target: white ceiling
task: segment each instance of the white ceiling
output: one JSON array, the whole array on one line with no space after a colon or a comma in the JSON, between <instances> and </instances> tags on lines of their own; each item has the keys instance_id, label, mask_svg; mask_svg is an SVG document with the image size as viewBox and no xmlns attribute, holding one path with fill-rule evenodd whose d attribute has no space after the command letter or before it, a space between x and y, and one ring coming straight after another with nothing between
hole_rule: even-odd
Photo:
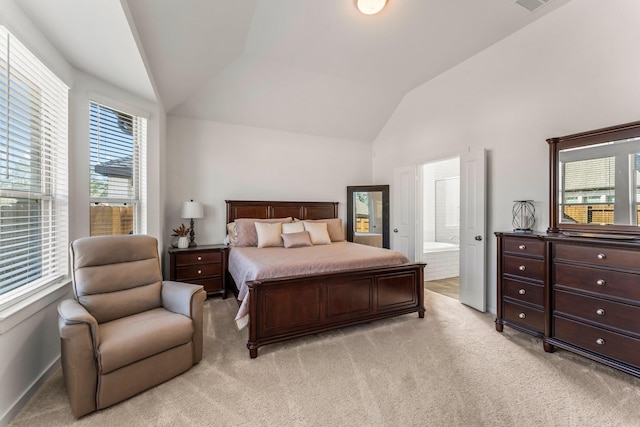
<instances>
[{"instance_id":1,"label":"white ceiling","mask_svg":"<svg viewBox=\"0 0 640 427\"><path fill-rule=\"evenodd\" d=\"M14 0L75 67L147 99L155 100L153 86L169 115L225 122L337 138L372 142L407 92L486 48L570 0L553 0L532 12L509 0L389 0L385 9L376 16L359 14L352 0Z\"/></svg>"},{"instance_id":2,"label":"white ceiling","mask_svg":"<svg viewBox=\"0 0 640 427\"><path fill-rule=\"evenodd\" d=\"M155 95L150 81L121 4L118 0L14 0L37 27L75 68L98 77L120 88L149 100L155 100Z\"/></svg>"}]
</instances>

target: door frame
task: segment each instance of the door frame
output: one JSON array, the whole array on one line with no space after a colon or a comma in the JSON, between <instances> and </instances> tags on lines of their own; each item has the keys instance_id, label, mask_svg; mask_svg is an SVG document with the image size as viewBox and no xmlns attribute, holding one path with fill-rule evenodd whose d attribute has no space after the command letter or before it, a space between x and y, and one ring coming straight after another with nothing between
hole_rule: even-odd
<instances>
[{"instance_id":1,"label":"door frame","mask_svg":"<svg viewBox=\"0 0 640 427\"><path fill-rule=\"evenodd\" d=\"M441 157L437 159L425 161L417 165L416 170L417 181L416 188L416 218L420 218L420 220L416 222L416 254L422 256L424 249L424 228L423 224L424 214L424 180L423 167L426 165L443 161L458 159L459 163L461 160L461 154L455 154L447 157ZM460 206L460 210L462 210L462 206Z\"/></svg>"},{"instance_id":2,"label":"door frame","mask_svg":"<svg viewBox=\"0 0 640 427\"><path fill-rule=\"evenodd\" d=\"M422 168L421 166L427 164L454 158L459 158L462 167L463 159L471 153L482 153L483 157L483 163L484 183L483 187L484 209L484 222L483 233L486 234L486 211L487 207L486 202L487 187L486 174L486 150L482 148L472 151L471 147L467 147L467 152L458 152L448 156L444 155L440 156L436 159L425 160L412 166L415 168L416 186L414 193L415 200L414 205L415 218L414 243L414 256L417 260L417 254L422 254L423 248L423 210L424 196ZM481 290L484 297L484 303L476 306L470 305L474 308L485 313L487 305L486 302L487 289L486 282L487 270L486 261L487 239L485 235L481 235L484 249L483 264L482 268L483 274L481 281L483 289ZM462 199L460 205L461 226L460 235L460 240L461 246L463 241L462 234L462 217L468 208ZM463 263L464 251L460 250L459 270ZM466 184L462 182L462 169L461 172L461 197L463 197L462 186ZM394 205L397 204L396 196L392 195ZM398 221L392 217L392 222ZM404 167L397 167L396 171ZM396 228L393 223L391 228ZM419 222L416 218L420 218Z\"/></svg>"}]
</instances>

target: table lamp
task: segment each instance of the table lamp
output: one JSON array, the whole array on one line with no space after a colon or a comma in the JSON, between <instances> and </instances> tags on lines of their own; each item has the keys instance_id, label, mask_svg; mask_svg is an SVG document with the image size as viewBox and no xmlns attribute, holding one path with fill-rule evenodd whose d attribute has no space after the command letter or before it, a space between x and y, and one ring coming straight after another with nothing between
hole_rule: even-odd
<instances>
[{"instance_id":1,"label":"table lamp","mask_svg":"<svg viewBox=\"0 0 640 427\"><path fill-rule=\"evenodd\" d=\"M183 202L182 206L181 215L181 219L190 219L190 235L189 233L190 240L189 247L196 247L194 227L194 219L198 219L203 218L203 207L200 202L194 202L192 198L190 202Z\"/></svg>"}]
</instances>

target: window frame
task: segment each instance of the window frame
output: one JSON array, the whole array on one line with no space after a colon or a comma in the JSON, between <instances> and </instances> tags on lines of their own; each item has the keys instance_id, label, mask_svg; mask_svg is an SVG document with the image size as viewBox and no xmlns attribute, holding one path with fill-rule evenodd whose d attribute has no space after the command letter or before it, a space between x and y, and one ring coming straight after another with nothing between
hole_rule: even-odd
<instances>
[{"instance_id":1,"label":"window frame","mask_svg":"<svg viewBox=\"0 0 640 427\"><path fill-rule=\"evenodd\" d=\"M565 150L559 150L558 157L558 165L560 172L558 204L560 218L564 217L565 207L588 206L602 206L596 212L609 206L613 206L612 213L613 220L610 225L622 223L626 226L637 227L638 223L637 167L636 163L638 154L640 150L640 137L624 140L624 146L618 146L614 154L608 149L614 142L608 142L592 146L587 145ZM567 168L577 162L593 161L607 165L611 171L607 173L609 179L608 186L597 190L595 195L583 194L585 190L568 189L567 181L572 175L567 173ZM566 199L577 196L586 198L584 200L571 203ZM581 222L577 224L592 224L589 222ZM597 196L601 200L595 200Z\"/></svg>"},{"instance_id":2,"label":"window frame","mask_svg":"<svg viewBox=\"0 0 640 427\"><path fill-rule=\"evenodd\" d=\"M89 132L91 128L91 105L93 104L110 109L117 112L132 116L136 118L144 121L144 138L133 138L134 150L133 154L134 158L133 163L134 167L133 176L134 198L110 197L92 197L89 192L89 209L96 204L132 204L134 207L134 227L133 234L145 234L147 231L147 173L148 124L150 117L148 113L125 103L110 98L98 93L90 92L87 104L87 115L89 122ZM89 141L89 155L91 158L91 141ZM89 224L89 234L91 234L91 224ZM91 180L91 171L89 177ZM138 144L137 148L134 146Z\"/></svg>"},{"instance_id":3,"label":"window frame","mask_svg":"<svg viewBox=\"0 0 640 427\"><path fill-rule=\"evenodd\" d=\"M34 299L41 299L40 293L45 290L47 295L58 295L57 291L69 283L68 249L68 162L69 86L54 72L8 27L0 25L2 39L3 87L6 81L6 95L2 103L2 113L6 118L6 132L3 143L6 151L6 173L10 174L20 164L15 160L11 161L9 153L11 149L31 147L32 141L13 134L10 129L20 129L21 124L10 119L20 113L28 123L37 123L36 134L31 127L31 135L38 135L36 148L38 152L36 166L30 162L33 151L24 154L31 175L39 176L36 180L31 176L28 188L12 188L8 185L0 190L0 198L11 199L39 200L40 217L38 239L42 254L47 254L39 263L39 268L44 270L43 275L0 293L0 335L8 329L5 320L28 304L32 304ZM33 95L38 94L36 98L12 93L12 86L23 82L25 93ZM21 106L33 107L28 110L19 110ZM25 265L28 269L31 264L28 260ZM41 231L43 227L47 228L46 232ZM30 112L25 117L24 111Z\"/></svg>"}]
</instances>

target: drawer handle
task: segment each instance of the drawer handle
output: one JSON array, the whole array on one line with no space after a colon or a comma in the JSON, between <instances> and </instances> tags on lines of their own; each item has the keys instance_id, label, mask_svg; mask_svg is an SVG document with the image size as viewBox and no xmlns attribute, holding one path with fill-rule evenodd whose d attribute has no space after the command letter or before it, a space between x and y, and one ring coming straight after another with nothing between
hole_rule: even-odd
<instances>
[{"instance_id":1,"label":"drawer handle","mask_svg":"<svg viewBox=\"0 0 640 427\"><path fill-rule=\"evenodd\" d=\"M521 250L525 250L526 249L526 245L522 244L517 247Z\"/></svg>"},{"instance_id":2,"label":"drawer handle","mask_svg":"<svg viewBox=\"0 0 640 427\"><path fill-rule=\"evenodd\" d=\"M521 319L525 319L526 318L526 314L525 313L521 313L517 316Z\"/></svg>"},{"instance_id":3,"label":"drawer handle","mask_svg":"<svg viewBox=\"0 0 640 427\"><path fill-rule=\"evenodd\" d=\"M602 279L598 279L596 282L597 285L600 286L604 286L606 284L605 280Z\"/></svg>"},{"instance_id":4,"label":"drawer handle","mask_svg":"<svg viewBox=\"0 0 640 427\"><path fill-rule=\"evenodd\" d=\"M601 338L597 338L595 342L599 345L603 345L605 344L605 340Z\"/></svg>"},{"instance_id":5,"label":"drawer handle","mask_svg":"<svg viewBox=\"0 0 640 427\"><path fill-rule=\"evenodd\" d=\"M202 259L201 255L200 257L199 255L197 258L198 261L201 261Z\"/></svg>"},{"instance_id":6,"label":"drawer handle","mask_svg":"<svg viewBox=\"0 0 640 427\"><path fill-rule=\"evenodd\" d=\"M597 259L602 260L606 258L606 254L602 253L600 253L597 255Z\"/></svg>"},{"instance_id":7,"label":"drawer handle","mask_svg":"<svg viewBox=\"0 0 640 427\"><path fill-rule=\"evenodd\" d=\"M522 265L521 265L518 267L520 271L524 271L526 270L526 266Z\"/></svg>"},{"instance_id":8,"label":"drawer handle","mask_svg":"<svg viewBox=\"0 0 640 427\"><path fill-rule=\"evenodd\" d=\"M198 274L202 274L202 271L200 270L197 271Z\"/></svg>"},{"instance_id":9,"label":"drawer handle","mask_svg":"<svg viewBox=\"0 0 640 427\"><path fill-rule=\"evenodd\" d=\"M525 295L526 294L526 290L525 289L521 289L517 292L521 295Z\"/></svg>"},{"instance_id":10,"label":"drawer handle","mask_svg":"<svg viewBox=\"0 0 640 427\"><path fill-rule=\"evenodd\" d=\"M601 308L600 308L596 310L596 314L600 316L604 316L605 314L605 310Z\"/></svg>"}]
</instances>

